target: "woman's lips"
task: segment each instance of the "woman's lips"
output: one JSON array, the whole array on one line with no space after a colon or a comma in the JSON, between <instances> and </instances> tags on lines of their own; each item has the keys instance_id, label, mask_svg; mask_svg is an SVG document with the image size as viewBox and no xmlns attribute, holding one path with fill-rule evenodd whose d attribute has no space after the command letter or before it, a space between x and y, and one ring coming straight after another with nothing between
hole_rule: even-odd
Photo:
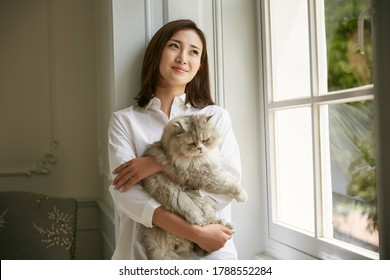
<instances>
[{"instance_id":1,"label":"woman's lips","mask_svg":"<svg viewBox=\"0 0 390 280\"><path fill-rule=\"evenodd\" d=\"M183 72L183 73L188 71L184 68L177 66L173 66L175 67L171 67L176 71L179 72Z\"/></svg>"}]
</instances>

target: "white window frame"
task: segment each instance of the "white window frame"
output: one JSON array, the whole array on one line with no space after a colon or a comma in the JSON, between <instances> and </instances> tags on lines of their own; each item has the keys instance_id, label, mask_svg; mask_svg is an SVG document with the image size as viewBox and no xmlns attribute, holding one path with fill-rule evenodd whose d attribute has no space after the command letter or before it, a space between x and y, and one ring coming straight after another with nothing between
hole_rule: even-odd
<instances>
[{"instance_id":1,"label":"white window frame","mask_svg":"<svg viewBox=\"0 0 390 280\"><path fill-rule=\"evenodd\" d=\"M326 57L320 56L321 50L321 45L325 44L324 34L318 34L317 31L324 27L324 19L316 16L316 9L323 10L323 0L308 0L309 22L309 29L311 80L311 96L306 98L293 99L273 102L271 98L272 89L270 31L270 24L268 0L261 0L260 7L260 19L261 57L260 61L262 78L261 93L264 99L260 102L264 116L264 125L261 132L265 137L264 147L266 156L264 163L266 178L266 185L263 192L266 196L265 210L267 214L265 245L265 252L274 258L287 259L377 259L379 255L368 250L361 249L337 240L323 237L325 229L318 225L322 224L323 214L322 216L323 207L320 196L327 196L322 190L320 163L320 156L319 109L321 104L344 101L343 102L374 99L373 85L365 86L348 90L319 95L319 91L324 92L327 83L319 80L319 74L326 72ZM272 113L275 109L301 107L299 106L312 106L312 130L314 173L313 189L314 187L315 222L316 226L314 236L310 236L294 229L274 222L272 218L273 204L272 190L273 178L273 124Z\"/></svg>"}]
</instances>

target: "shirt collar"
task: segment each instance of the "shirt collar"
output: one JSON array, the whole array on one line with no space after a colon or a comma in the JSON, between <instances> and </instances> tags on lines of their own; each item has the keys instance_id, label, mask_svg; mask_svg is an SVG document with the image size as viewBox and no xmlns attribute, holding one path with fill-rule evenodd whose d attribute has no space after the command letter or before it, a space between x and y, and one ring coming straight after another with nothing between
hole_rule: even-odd
<instances>
[{"instance_id":1,"label":"shirt collar","mask_svg":"<svg viewBox=\"0 0 390 280\"><path fill-rule=\"evenodd\" d=\"M161 102L158 98L154 97L154 99L153 97L145 107L146 111L147 110L150 108L159 108L157 109L161 108Z\"/></svg>"},{"instance_id":2,"label":"shirt collar","mask_svg":"<svg viewBox=\"0 0 390 280\"><path fill-rule=\"evenodd\" d=\"M160 109L161 107L161 102L159 98L155 97L153 97L145 107L146 111L147 110L151 108L155 108ZM182 94L182 95L175 97L174 101L172 105L173 107L175 104L185 106L188 108L191 107L189 103L185 104L186 97L186 93Z\"/></svg>"},{"instance_id":3,"label":"shirt collar","mask_svg":"<svg viewBox=\"0 0 390 280\"><path fill-rule=\"evenodd\" d=\"M190 106L190 105L188 102L187 104L185 103L186 99L186 93L183 94L179 96L174 99L174 103L179 104L185 106L189 108Z\"/></svg>"}]
</instances>

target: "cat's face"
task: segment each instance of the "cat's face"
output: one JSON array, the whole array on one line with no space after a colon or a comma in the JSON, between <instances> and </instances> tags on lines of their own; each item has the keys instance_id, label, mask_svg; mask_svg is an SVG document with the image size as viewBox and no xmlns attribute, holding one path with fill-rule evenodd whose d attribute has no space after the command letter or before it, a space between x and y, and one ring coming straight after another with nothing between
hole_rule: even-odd
<instances>
[{"instance_id":1,"label":"cat's face","mask_svg":"<svg viewBox=\"0 0 390 280\"><path fill-rule=\"evenodd\" d=\"M210 151L218 147L220 137L218 131L215 126L211 124L210 117L205 115L188 115L186 116L178 117L170 122L166 127L163 134L163 144L172 156L185 157L189 157L193 158L198 157L202 157Z\"/></svg>"}]
</instances>

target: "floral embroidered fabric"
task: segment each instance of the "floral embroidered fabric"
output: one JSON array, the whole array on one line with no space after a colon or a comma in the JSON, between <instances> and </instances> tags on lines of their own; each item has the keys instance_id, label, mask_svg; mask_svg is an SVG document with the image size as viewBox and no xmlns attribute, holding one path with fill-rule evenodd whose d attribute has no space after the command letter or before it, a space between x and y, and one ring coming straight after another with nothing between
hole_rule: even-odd
<instances>
[{"instance_id":1,"label":"floral embroidered fabric","mask_svg":"<svg viewBox=\"0 0 390 280\"><path fill-rule=\"evenodd\" d=\"M17 191L7 191L5 192L0 192L0 259L4 260L9 259L73 259L75 258L75 241L77 214L77 203L74 199L68 198L61 198L32 193Z\"/></svg>"}]
</instances>

